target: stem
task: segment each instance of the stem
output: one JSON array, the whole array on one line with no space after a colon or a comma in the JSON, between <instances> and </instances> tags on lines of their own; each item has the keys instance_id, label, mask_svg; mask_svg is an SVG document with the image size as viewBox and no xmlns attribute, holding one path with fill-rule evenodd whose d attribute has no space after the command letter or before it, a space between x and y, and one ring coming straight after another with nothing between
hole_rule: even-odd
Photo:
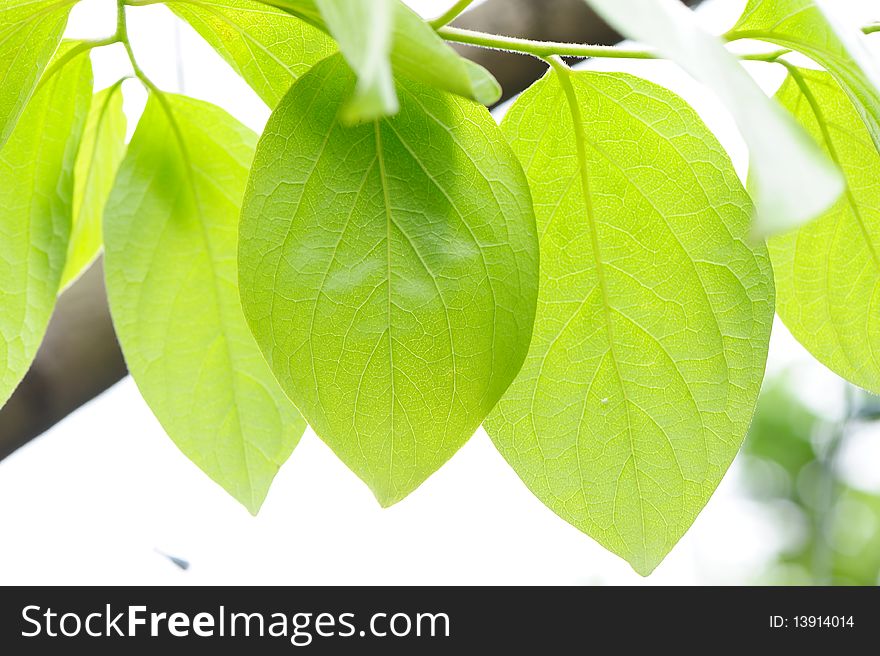
<instances>
[{"instance_id":1,"label":"stem","mask_svg":"<svg viewBox=\"0 0 880 656\"><path fill-rule=\"evenodd\" d=\"M450 27L443 27L437 30L438 34L446 40L481 47L532 55L548 62L555 56L568 57L587 57L633 59L649 60L662 58L659 54L649 50L631 49L623 49L616 46L593 46L569 43L540 41L497 35ZM734 54L741 60L775 62L781 57L792 52L792 49L779 49L771 52Z\"/></svg>"},{"instance_id":2,"label":"stem","mask_svg":"<svg viewBox=\"0 0 880 656\"><path fill-rule=\"evenodd\" d=\"M76 57L95 48L111 45L119 42L118 34L101 40L84 41L73 47L53 63L44 74L36 88L35 93L41 88L59 71L68 63Z\"/></svg>"},{"instance_id":3,"label":"stem","mask_svg":"<svg viewBox=\"0 0 880 656\"><path fill-rule=\"evenodd\" d=\"M159 89L145 74L138 64L134 55L130 42L128 34L126 18L126 4L130 4L123 0L117 0L117 30L116 37L124 46L133 70L134 74L149 91L161 94Z\"/></svg>"},{"instance_id":4,"label":"stem","mask_svg":"<svg viewBox=\"0 0 880 656\"><path fill-rule=\"evenodd\" d=\"M444 40L493 49L511 51L527 54L546 60L554 56L623 58L632 59L657 59L658 55L650 51L622 49L614 46L593 46L568 43L539 41L498 35L450 27L446 26L436 30Z\"/></svg>"},{"instance_id":5,"label":"stem","mask_svg":"<svg viewBox=\"0 0 880 656\"><path fill-rule=\"evenodd\" d=\"M880 23L868 25L863 27L862 31L867 35L874 34L872 33L880 32Z\"/></svg>"},{"instance_id":6,"label":"stem","mask_svg":"<svg viewBox=\"0 0 880 656\"><path fill-rule=\"evenodd\" d=\"M428 22L433 28L438 29L446 25L454 20L472 4L474 0L458 0L445 12L443 14Z\"/></svg>"}]
</instances>

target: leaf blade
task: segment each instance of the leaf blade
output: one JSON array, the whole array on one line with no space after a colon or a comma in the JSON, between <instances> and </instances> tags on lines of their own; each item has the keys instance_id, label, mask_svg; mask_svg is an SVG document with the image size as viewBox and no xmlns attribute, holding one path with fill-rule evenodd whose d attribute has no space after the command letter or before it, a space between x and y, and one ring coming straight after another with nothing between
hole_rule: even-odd
<instances>
[{"instance_id":1,"label":"leaf blade","mask_svg":"<svg viewBox=\"0 0 880 656\"><path fill-rule=\"evenodd\" d=\"M435 31L417 14L399 0L386 0L392 3L393 19L393 30L390 57L394 73L439 89L469 98L485 105L491 105L498 101L501 95L501 89L494 77L482 67L461 57L439 37ZM314 0L270 0L269 4L284 10L326 31L327 27L323 20Z\"/></svg>"},{"instance_id":2,"label":"leaf blade","mask_svg":"<svg viewBox=\"0 0 880 656\"><path fill-rule=\"evenodd\" d=\"M551 72L519 98L505 117L502 128L523 163L532 189L541 237L541 276L537 314L531 349L519 375L486 421L487 432L508 462L537 497L561 517L625 559L643 576L653 570L692 523L730 464L747 430L763 375L773 307L769 260L764 247L746 243L751 204L722 148L689 107L673 93L630 75L587 72Z\"/></svg>"},{"instance_id":3,"label":"leaf blade","mask_svg":"<svg viewBox=\"0 0 880 656\"><path fill-rule=\"evenodd\" d=\"M625 35L655 47L661 54L677 63L694 78L714 91L733 115L750 151L750 169L754 172L755 231L759 237L787 230L813 219L833 204L843 192L841 176L816 146L777 104L767 98L718 39L704 32L697 24L691 12L675 0L586 0L602 17Z\"/></svg>"},{"instance_id":4,"label":"leaf blade","mask_svg":"<svg viewBox=\"0 0 880 656\"><path fill-rule=\"evenodd\" d=\"M166 3L173 12L192 26L254 90L269 107L273 108L292 84L314 64L335 52L336 46L321 30L276 8L247 0L172 0Z\"/></svg>"},{"instance_id":5,"label":"leaf blade","mask_svg":"<svg viewBox=\"0 0 880 656\"><path fill-rule=\"evenodd\" d=\"M852 99L868 129L876 147L880 150L880 66L869 51L859 30L840 25L825 2L818 0L783 0L770 3L763 0L750 0L743 14L727 38L755 38L793 49L811 58L829 71Z\"/></svg>"},{"instance_id":6,"label":"leaf blade","mask_svg":"<svg viewBox=\"0 0 880 656\"><path fill-rule=\"evenodd\" d=\"M379 0L369 3L363 3L356 0L315 0L331 34L337 42L344 57L358 78L354 96L343 109L343 118L350 123L371 120L396 113L398 109L390 59L394 21L393 6L389 0Z\"/></svg>"},{"instance_id":7,"label":"leaf blade","mask_svg":"<svg viewBox=\"0 0 880 656\"><path fill-rule=\"evenodd\" d=\"M4 145L35 88L42 72L61 41L73 0L5 0L0 7L0 78L0 149Z\"/></svg>"},{"instance_id":8,"label":"leaf blade","mask_svg":"<svg viewBox=\"0 0 880 656\"><path fill-rule=\"evenodd\" d=\"M791 67L790 74L776 96L839 165L847 180L847 190L843 198L820 218L794 232L778 236L768 241L778 286L778 314L795 337L818 360L849 381L875 393L880 393L880 324L874 304L880 284L880 197L877 186L880 175L880 155L873 146L871 135L849 97L829 73Z\"/></svg>"},{"instance_id":9,"label":"leaf blade","mask_svg":"<svg viewBox=\"0 0 880 656\"><path fill-rule=\"evenodd\" d=\"M113 185L117 171L125 152L126 119L122 106L121 86L117 84L96 94L92 101L74 166L73 219L65 267L61 277L60 287L62 291L75 281L97 257L103 243L101 227L104 207Z\"/></svg>"},{"instance_id":10,"label":"leaf blade","mask_svg":"<svg viewBox=\"0 0 880 656\"><path fill-rule=\"evenodd\" d=\"M78 56L70 62L34 95L0 152L0 241L3 245L3 256L0 261L0 405L5 403L27 371L38 349L54 306L65 261L71 224L74 161L87 114L92 82L91 66L87 56Z\"/></svg>"},{"instance_id":11,"label":"leaf blade","mask_svg":"<svg viewBox=\"0 0 880 656\"><path fill-rule=\"evenodd\" d=\"M105 212L105 269L111 313L130 372L151 409L181 451L255 515L279 467L288 458L306 427L304 422L277 385L246 326L238 299L235 262L237 218L255 140L253 133L217 107L185 97L153 93L133 138Z\"/></svg>"},{"instance_id":12,"label":"leaf blade","mask_svg":"<svg viewBox=\"0 0 880 656\"><path fill-rule=\"evenodd\" d=\"M523 175L488 113L472 103L411 83L397 86L402 109L395 117L356 127L344 127L334 118L356 82L339 55L315 67L294 86L273 115L259 146L242 213L240 263L242 301L248 321L279 381L320 437L370 486L382 506L401 500L447 460L471 435L517 371L527 348L536 291L536 247L532 212ZM427 153L419 151L418 143L433 144Z\"/></svg>"}]
</instances>

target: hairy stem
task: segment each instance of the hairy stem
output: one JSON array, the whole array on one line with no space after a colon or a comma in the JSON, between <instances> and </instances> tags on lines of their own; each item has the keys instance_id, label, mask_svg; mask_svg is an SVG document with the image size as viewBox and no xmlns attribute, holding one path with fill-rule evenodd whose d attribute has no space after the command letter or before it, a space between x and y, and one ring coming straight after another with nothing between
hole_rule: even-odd
<instances>
[{"instance_id":1,"label":"hairy stem","mask_svg":"<svg viewBox=\"0 0 880 656\"><path fill-rule=\"evenodd\" d=\"M566 43L537 41L448 27L443 27L437 30L438 34L446 40L480 47L517 52L531 55L545 60L555 56L624 58L633 59L656 59L658 55L649 51L624 49L612 46L594 46Z\"/></svg>"}]
</instances>

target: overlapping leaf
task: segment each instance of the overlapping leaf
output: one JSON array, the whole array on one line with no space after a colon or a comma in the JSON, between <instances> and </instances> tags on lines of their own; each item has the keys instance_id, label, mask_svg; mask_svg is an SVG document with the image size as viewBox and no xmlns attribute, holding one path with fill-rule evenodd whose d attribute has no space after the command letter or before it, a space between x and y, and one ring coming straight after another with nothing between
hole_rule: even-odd
<instances>
[{"instance_id":1,"label":"overlapping leaf","mask_svg":"<svg viewBox=\"0 0 880 656\"><path fill-rule=\"evenodd\" d=\"M121 84L117 84L98 93L93 98L75 163L72 226L66 261L60 284L62 290L75 280L96 258L102 245L102 232L101 227L104 207L113 185L117 171L125 152L126 118L122 108Z\"/></svg>"},{"instance_id":2,"label":"overlapping leaf","mask_svg":"<svg viewBox=\"0 0 880 656\"><path fill-rule=\"evenodd\" d=\"M739 22L728 35L728 39L750 38L763 40L796 50L810 57L829 71L850 97L867 127L876 147L880 150L880 65L863 42L864 37L857 28L839 25L826 5L828 0L750 0Z\"/></svg>"},{"instance_id":3,"label":"overlapping leaf","mask_svg":"<svg viewBox=\"0 0 880 656\"><path fill-rule=\"evenodd\" d=\"M382 0L392 5L393 29L389 56L394 73L439 89L451 92L490 106L500 98L501 91L497 82L490 73L478 65L461 57L439 37L431 27L400 0ZM272 4L326 30L330 29L315 0L266 0ZM356 26L349 24L352 30Z\"/></svg>"},{"instance_id":4,"label":"overlapping leaf","mask_svg":"<svg viewBox=\"0 0 880 656\"><path fill-rule=\"evenodd\" d=\"M843 198L821 218L796 231L771 239L770 248L778 289L778 313L795 337L820 361L845 378L875 393L880 393L880 237L880 157L859 114L847 95L827 72L794 68L778 94L780 100L823 147L843 171L847 181L847 190Z\"/></svg>"},{"instance_id":5,"label":"overlapping leaf","mask_svg":"<svg viewBox=\"0 0 880 656\"><path fill-rule=\"evenodd\" d=\"M38 349L54 306L65 261L71 227L74 162L85 122L92 91L91 65L87 56L79 56L72 60L35 94L0 152L0 301L0 407L4 404L28 369Z\"/></svg>"},{"instance_id":6,"label":"overlapping leaf","mask_svg":"<svg viewBox=\"0 0 880 656\"><path fill-rule=\"evenodd\" d=\"M338 43L344 57L357 76L358 80L354 97L344 108L342 116L348 122L372 120L382 116L394 114L398 108L390 60L394 20L394 9L390 0L374 0L368 4L358 0L315 0L331 34Z\"/></svg>"},{"instance_id":7,"label":"overlapping leaf","mask_svg":"<svg viewBox=\"0 0 880 656\"><path fill-rule=\"evenodd\" d=\"M173 0L167 3L170 9L190 24L233 68L257 93L267 105L273 108L295 80L317 62L333 53L336 46L323 31L278 9L250 0Z\"/></svg>"},{"instance_id":8,"label":"overlapping leaf","mask_svg":"<svg viewBox=\"0 0 880 656\"><path fill-rule=\"evenodd\" d=\"M381 504L389 505L403 498L449 458L471 436L513 378L528 348L537 291L537 242L529 191L520 167L489 114L475 103L408 81L397 85L401 108L396 116L356 127L345 127L337 118L356 81L340 55L318 65L297 82L273 114L259 145L242 213L240 263L242 301L248 321L279 381L320 437L371 487Z\"/></svg>"},{"instance_id":9,"label":"overlapping leaf","mask_svg":"<svg viewBox=\"0 0 880 656\"><path fill-rule=\"evenodd\" d=\"M58 46L65 28L68 16L75 0L0 0L0 149L4 145L37 84L41 74Z\"/></svg>"},{"instance_id":10,"label":"overlapping leaf","mask_svg":"<svg viewBox=\"0 0 880 656\"><path fill-rule=\"evenodd\" d=\"M149 406L181 450L253 513L257 512L280 465L287 459L306 426L275 381L245 322L238 296L236 261L238 215L256 136L226 113L213 105L180 96L152 94L124 159L106 209L104 230L106 278L113 321L130 371Z\"/></svg>"},{"instance_id":11,"label":"overlapping leaf","mask_svg":"<svg viewBox=\"0 0 880 656\"><path fill-rule=\"evenodd\" d=\"M750 170L753 174L753 188L756 207L755 230L759 235L773 234L799 225L819 215L838 199L843 190L841 177L812 141L783 110L765 95L717 38L703 31L689 11L677 0L586 0L593 8L624 35L654 47L661 54L677 63L697 80L709 87L717 94L734 117L750 151Z\"/></svg>"},{"instance_id":12,"label":"overlapping leaf","mask_svg":"<svg viewBox=\"0 0 880 656\"><path fill-rule=\"evenodd\" d=\"M532 344L520 374L485 423L491 438L528 487L556 513L625 559L642 575L651 572L689 527L718 484L745 436L762 380L773 311L773 289L768 255L764 246L751 246L747 239L752 205L724 151L691 108L671 92L628 75L589 72L551 73L522 95L505 117L502 128L525 167L532 190L540 234L541 270L538 308Z\"/></svg>"}]
</instances>

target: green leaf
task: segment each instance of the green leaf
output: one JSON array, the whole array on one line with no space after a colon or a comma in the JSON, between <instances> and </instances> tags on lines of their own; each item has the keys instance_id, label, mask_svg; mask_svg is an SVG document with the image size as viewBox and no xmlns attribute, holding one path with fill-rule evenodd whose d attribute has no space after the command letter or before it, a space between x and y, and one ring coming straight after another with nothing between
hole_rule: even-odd
<instances>
[{"instance_id":1,"label":"green leaf","mask_svg":"<svg viewBox=\"0 0 880 656\"><path fill-rule=\"evenodd\" d=\"M729 40L745 38L759 39L801 52L827 69L850 96L867 127L876 147L880 150L880 66L870 52L859 29L837 24L822 2L811 0L751 0L733 30L726 35Z\"/></svg>"},{"instance_id":2,"label":"green leaf","mask_svg":"<svg viewBox=\"0 0 880 656\"><path fill-rule=\"evenodd\" d=\"M59 44L67 22L68 14L76 0L0 0L0 149L4 145L36 86L40 76Z\"/></svg>"},{"instance_id":3,"label":"green leaf","mask_svg":"<svg viewBox=\"0 0 880 656\"><path fill-rule=\"evenodd\" d=\"M689 10L676 0L586 0L597 12L624 35L654 47L661 55L674 61L698 81L712 89L724 103L736 121L750 151L750 170L753 174L756 211L754 231L759 236L781 232L811 220L826 210L838 199L844 189L841 177L817 146L777 104L768 99L732 55L727 52L720 40L702 30Z\"/></svg>"},{"instance_id":4,"label":"green leaf","mask_svg":"<svg viewBox=\"0 0 880 656\"><path fill-rule=\"evenodd\" d=\"M321 63L297 82L276 109L259 144L243 208L239 259L242 301L249 324L282 386L321 438L370 486L380 503L387 506L405 497L450 457L470 437L516 374L528 348L537 292L537 239L528 188L520 167L490 115L478 105L410 81L397 84L401 110L395 117L347 128L335 118L356 82L340 55Z\"/></svg>"},{"instance_id":5,"label":"green leaf","mask_svg":"<svg viewBox=\"0 0 880 656\"><path fill-rule=\"evenodd\" d=\"M847 182L847 190L843 198L819 219L796 231L776 237L769 242L778 289L778 313L791 332L818 360L843 377L875 393L880 393L880 313L876 307L880 287L880 157L859 114L846 94L828 73L792 67L790 75L778 93L779 99L824 148L843 171Z\"/></svg>"},{"instance_id":6,"label":"green leaf","mask_svg":"<svg viewBox=\"0 0 880 656\"><path fill-rule=\"evenodd\" d=\"M773 313L772 273L764 245L752 246L747 237L752 206L725 152L691 108L669 91L627 74L552 72L522 95L505 117L501 127L526 169L536 208L540 241L541 273L537 316L531 348L519 375L485 424L500 451L535 495L560 516L626 560L643 576L651 572L690 526L722 478L746 434L762 380Z\"/></svg>"},{"instance_id":7,"label":"green leaf","mask_svg":"<svg viewBox=\"0 0 880 656\"><path fill-rule=\"evenodd\" d=\"M278 9L251 0L174 0L166 3L172 11L191 25L256 92L269 107L274 107L294 82L313 65L336 51L335 44L320 30Z\"/></svg>"},{"instance_id":8,"label":"green leaf","mask_svg":"<svg viewBox=\"0 0 880 656\"><path fill-rule=\"evenodd\" d=\"M128 367L147 403L181 451L253 513L257 512L280 465L288 458L306 425L278 386L245 323L238 297L236 262L238 216L256 136L220 108L178 95L151 95L120 170L106 209L104 227L106 279L111 312Z\"/></svg>"},{"instance_id":9,"label":"green leaf","mask_svg":"<svg viewBox=\"0 0 880 656\"><path fill-rule=\"evenodd\" d=\"M393 72L415 81L471 99L486 105L492 105L500 99L501 89L494 77L482 67L460 56L440 38L434 30L418 15L399 0L385 0L393 4L393 32L390 56ZM314 0L265 0L270 4L285 10L327 31L328 29Z\"/></svg>"},{"instance_id":10,"label":"green leaf","mask_svg":"<svg viewBox=\"0 0 880 656\"><path fill-rule=\"evenodd\" d=\"M112 188L118 168L125 153L126 119L122 106L121 84L118 83L94 95L90 108L74 168L73 220L65 267L61 278L60 289L64 289L77 279L80 275L96 258L102 245L102 233L101 228L104 206Z\"/></svg>"},{"instance_id":11,"label":"green leaf","mask_svg":"<svg viewBox=\"0 0 880 656\"><path fill-rule=\"evenodd\" d=\"M390 60L394 18L393 6L390 0L374 0L367 4L360 0L315 0L330 33L339 44L340 50L358 79L354 98L343 108L342 119L349 123L371 120L396 113L398 109Z\"/></svg>"},{"instance_id":12,"label":"green leaf","mask_svg":"<svg viewBox=\"0 0 880 656\"><path fill-rule=\"evenodd\" d=\"M91 66L88 56L80 56L73 59L33 96L0 153L0 292L0 407L4 404L27 371L38 349L54 306L64 265L71 226L74 161L85 122L92 90Z\"/></svg>"}]
</instances>

